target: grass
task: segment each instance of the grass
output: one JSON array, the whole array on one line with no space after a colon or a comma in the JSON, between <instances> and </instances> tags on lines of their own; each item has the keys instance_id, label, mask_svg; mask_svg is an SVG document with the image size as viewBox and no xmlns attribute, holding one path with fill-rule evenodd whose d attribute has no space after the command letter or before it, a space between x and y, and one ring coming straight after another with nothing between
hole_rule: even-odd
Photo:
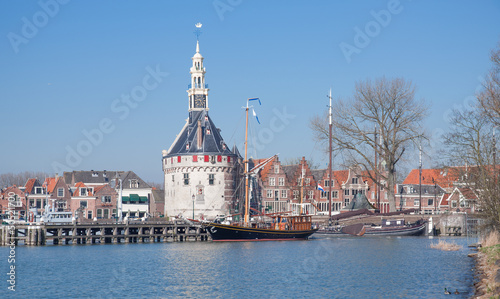
<instances>
[{"instance_id":1,"label":"grass","mask_svg":"<svg viewBox=\"0 0 500 299\"><path fill-rule=\"evenodd\" d=\"M480 249L480 253L483 255L479 261L480 269L484 272L484 276L481 281L482 288L486 293L478 298L499 298L499 291L500 285L495 282L495 277L499 267L495 265L496 260L500 259L500 235L497 231L493 231L487 236L481 239L480 242L482 246Z\"/></svg>"},{"instance_id":2,"label":"grass","mask_svg":"<svg viewBox=\"0 0 500 299\"><path fill-rule=\"evenodd\" d=\"M437 244L433 243L430 245L431 248L446 251L457 251L463 248L462 247L462 246L455 244L456 243L447 242L443 240L439 240L439 241Z\"/></svg>"}]
</instances>

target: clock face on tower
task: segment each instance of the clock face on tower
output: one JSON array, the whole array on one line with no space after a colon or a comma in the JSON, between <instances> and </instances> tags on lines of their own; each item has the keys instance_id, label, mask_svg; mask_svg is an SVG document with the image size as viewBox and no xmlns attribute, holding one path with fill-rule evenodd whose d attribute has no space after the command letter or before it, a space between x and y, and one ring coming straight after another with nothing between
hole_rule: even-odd
<instances>
[{"instance_id":1,"label":"clock face on tower","mask_svg":"<svg viewBox=\"0 0 500 299\"><path fill-rule=\"evenodd\" d=\"M194 108L206 108L206 97L205 95L201 95L197 94L195 95L194 96Z\"/></svg>"}]
</instances>

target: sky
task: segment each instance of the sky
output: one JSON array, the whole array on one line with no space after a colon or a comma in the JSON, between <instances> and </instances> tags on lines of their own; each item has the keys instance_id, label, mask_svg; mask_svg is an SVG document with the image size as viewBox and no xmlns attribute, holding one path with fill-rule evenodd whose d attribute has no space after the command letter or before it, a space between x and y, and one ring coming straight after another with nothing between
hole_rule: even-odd
<instances>
[{"instance_id":1,"label":"sky","mask_svg":"<svg viewBox=\"0 0 500 299\"><path fill-rule=\"evenodd\" d=\"M326 113L328 103L327 92L332 88L333 101L351 97L357 82L369 79L402 77L416 86L416 98L425 100L431 110L424 124L432 142L425 150L424 167L432 167L440 136L449 129L447 117L452 108L469 109L485 75L491 66L490 53L500 43L500 1L263 1L233 0L183 1L98 1L57 0L17 1L0 0L0 94L2 115L0 157L0 172L44 171L52 174L75 170L133 170L146 181L163 182L161 163L162 151L168 149L183 126L188 115L187 86L190 82L189 70L196 46L195 23L202 23L199 52L203 55L209 92L210 115L228 145L237 145L242 153L244 138L244 107L247 98L260 97L262 105L254 107L261 123L250 120L252 136L250 155L258 159L279 153L281 161L304 156L324 168L328 160L323 145L314 142L309 123L314 116ZM409 152L407 159L409 168L418 167L418 155Z\"/></svg>"}]
</instances>

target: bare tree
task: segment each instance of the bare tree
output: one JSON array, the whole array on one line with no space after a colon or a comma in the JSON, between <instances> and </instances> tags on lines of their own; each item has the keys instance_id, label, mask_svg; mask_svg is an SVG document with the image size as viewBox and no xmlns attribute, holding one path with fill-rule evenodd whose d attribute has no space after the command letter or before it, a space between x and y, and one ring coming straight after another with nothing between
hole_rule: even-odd
<instances>
[{"instance_id":1,"label":"bare tree","mask_svg":"<svg viewBox=\"0 0 500 299\"><path fill-rule=\"evenodd\" d=\"M493 64L493 65L487 76L483 85L483 90L479 93L477 97L483 114L487 116L496 126L500 126L500 42L498 47L492 51L490 58Z\"/></svg>"},{"instance_id":2,"label":"bare tree","mask_svg":"<svg viewBox=\"0 0 500 299\"><path fill-rule=\"evenodd\" d=\"M28 179L31 178L37 178L41 181L50 176L48 173L43 172L27 171L23 171L25 172L15 173L11 173L13 172L8 173L0 174L0 188L4 188L15 185L18 186L24 186Z\"/></svg>"},{"instance_id":3,"label":"bare tree","mask_svg":"<svg viewBox=\"0 0 500 299\"><path fill-rule=\"evenodd\" d=\"M463 165L465 166L456 168L460 180L458 183L473 190L478 198L477 207L479 214L485 221L486 227L500 230L500 196L496 172L493 161L493 154L495 147L492 135L492 129L494 125L489 118L484 117L483 111L475 109L470 111L463 112L455 109L450 120L451 125L449 133L443 136L446 148L445 153L449 161L448 165Z\"/></svg>"},{"instance_id":4,"label":"bare tree","mask_svg":"<svg viewBox=\"0 0 500 299\"><path fill-rule=\"evenodd\" d=\"M389 80L382 78L373 81L357 82L352 100L344 101L340 100L334 107L333 133L332 140L335 145L335 150L343 152L343 158L346 164L366 171L370 178L376 182L379 187L387 188L390 212L396 210L395 199L396 165L402 157L406 149L414 146L418 140L425 138L422 122L428 113L428 108L423 101L414 100L415 90L412 83L400 78ZM314 133L315 139L322 141L328 140L328 125L324 119L317 116L310 121L310 126ZM375 151L380 159L375 163ZM377 131L377 138L374 136Z\"/></svg>"},{"instance_id":5,"label":"bare tree","mask_svg":"<svg viewBox=\"0 0 500 299\"><path fill-rule=\"evenodd\" d=\"M282 162L281 164L284 165L296 165L301 163L299 162L303 159L301 157L298 157L294 158L285 158ZM317 163L311 158L307 159L306 159L309 169L319 169L319 163Z\"/></svg>"}]
</instances>

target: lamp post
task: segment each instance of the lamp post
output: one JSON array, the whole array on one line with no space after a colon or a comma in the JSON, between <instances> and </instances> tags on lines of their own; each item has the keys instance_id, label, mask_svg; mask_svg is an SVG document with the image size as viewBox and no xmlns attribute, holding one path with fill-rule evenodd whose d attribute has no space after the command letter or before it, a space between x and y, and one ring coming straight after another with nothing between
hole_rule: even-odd
<instances>
[{"instance_id":1,"label":"lamp post","mask_svg":"<svg viewBox=\"0 0 500 299\"><path fill-rule=\"evenodd\" d=\"M28 218L27 220L28 214L29 204L28 197L29 193L27 191L25 194L26 206L25 221L26 222L28 222Z\"/></svg>"},{"instance_id":2,"label":"lamp post","mask_svg":"<svg viewBox=\"0 0 500 299\"><path fill-rule=\"evenodd\" d=\"M432 181L434 182L434 202L435 212L437 212L437 183L434 179L433 177Z\"/></svg>"},{"instance_id":3,"label":"lamp post","mask_svg":"<svg viewBox=\"0 0 500 299\"><path fill-rule=\"evenodd\" d=\"M194 221L194 208L195 196L193 193L192 197L193 207L193 214L192 218Z\"/></svg>"},{"instance_id":4,"label":"lamp post","mask_svg":"<svg viewBox=\"0 0 500 299\"><path fill-rule=\"evenodd\" d=\"M401 185L400 194L400 211L402 211L403 207L403 199L402 195L404 191L404 187L402 186Z\"/></svg>"}]
</instances>

